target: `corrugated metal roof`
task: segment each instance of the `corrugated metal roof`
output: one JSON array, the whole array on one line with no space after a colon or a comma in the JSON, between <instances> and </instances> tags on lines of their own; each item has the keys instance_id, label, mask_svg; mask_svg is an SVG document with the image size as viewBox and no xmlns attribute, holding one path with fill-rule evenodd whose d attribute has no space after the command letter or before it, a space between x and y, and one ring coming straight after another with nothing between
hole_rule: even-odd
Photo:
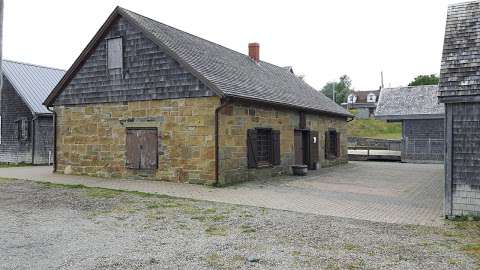
<instances>
[{"instance_id":1,"label":"corrugated metal roof","mask_svg":"<svg viewBox=\"0 0 480 270\"><path fill-rule=\"evenodd\" d=\"M2 63L3 72L5 76L15 89L20 96L26 103L33 113L37 113L46 114L50 113L42 103L58 83L65 73L65 71L63 70L24 63L7 60L3 60Z\"/></svg>"},{"instance_id":2,"label":"corrugated metal roof","mask_svg":"<svg viewBox=\"0 0 480 270\"><path fill-rule=\"evenodd\" d=\"M423 86L406 87L392 88L386 88L381 90L379 99L375 114L376 119L377 118L389 120L418 119L443 118L445 113L444 106L443 104L439 104L437 96L439 87L436 85L427 85Z\"/></svg>"}]
</instances>

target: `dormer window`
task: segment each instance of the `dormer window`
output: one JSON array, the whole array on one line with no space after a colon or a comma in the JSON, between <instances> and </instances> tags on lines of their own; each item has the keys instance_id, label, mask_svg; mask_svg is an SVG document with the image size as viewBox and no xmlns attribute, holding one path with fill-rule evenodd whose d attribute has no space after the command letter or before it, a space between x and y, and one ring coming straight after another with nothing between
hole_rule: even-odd
<instances>
[{"instance_id":1,"label":"dormer window","mask_svg":"<svg viewBox=\"0 0 480 270\"><path fill-rule=\"evenodd\" d=\"M109 70L112 69L122 69L123 67L123 50L122 37L117 37L119 38L115 38L107 39L107 66Z\"/></svg>"},{"instance_id":2,"label":"dormer window","mask_svg":"<svg viewBox=\"0 0 480 270\"><path fill-rule=\"evenodd\" d=\"M369 93L367 97L367 102L376 102L376 95L372 93Z\"/></svg>"}]
</instances>

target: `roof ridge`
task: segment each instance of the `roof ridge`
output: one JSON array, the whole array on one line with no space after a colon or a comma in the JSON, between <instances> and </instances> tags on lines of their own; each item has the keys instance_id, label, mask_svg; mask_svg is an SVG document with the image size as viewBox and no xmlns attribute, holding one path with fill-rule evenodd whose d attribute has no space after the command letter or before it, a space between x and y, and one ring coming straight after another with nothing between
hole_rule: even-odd
<instances>
[{"instance_id":1,"label":"roof ridge","mask_svg":"<svg viewBox=\"0 0 480 270\"><path fill-rule=\"evenodd\" d=\"M2 59L2 61L14 63L24 65L31 66L35 67L48 69L61 71L65 72L65 70L58 68L50 67L42 65L34 64L18 61L11 60L7 59Z\"/></svg>"},{"instance_id":2,"label":"roof ridge","mask_svg":"<svg viewBox=\"0 0 480 270\"><path fill-rule=\"evenodd\" d=\"M391 87L387 87L380 90L392 89L409 88L427 87L439 87L439 84L431 84L429 85L423 85L409 86L405 86Z\"/></svg>"},{"instance_id":3,"label":"roof ridge","mask_svg":"<svg viewBox=\"0 0 480 270\"><path fill-rule=\"evenodd\" d=\"M118 6L119 9L132 13L136 15L155 22L180 32L184 33L188 35L202 40L212 44L218 46L235 53L239 54L248 58L250 58L248 55L232 49L224 46L215 42L211 41L196 35L190 33L185 31L169 25L158 21L149 17L143 15L130 10L122 7ZM259 61L259 62L269 64L275 66L279 68L285 68L266 61L260 60Z\"/></svg>"},{"instance_id":4,"label":"roof ridge","mask_svg":"<svg viewBox=\"0 0 480 270\"><path fill-rule=\"evenodd\" d=\"M452 7L465 5L475 3L480 3L480 1L478 0L474 0L476 1L468 1L453 3L448 4L448 7Z\"/></svg>"}]
</instances>

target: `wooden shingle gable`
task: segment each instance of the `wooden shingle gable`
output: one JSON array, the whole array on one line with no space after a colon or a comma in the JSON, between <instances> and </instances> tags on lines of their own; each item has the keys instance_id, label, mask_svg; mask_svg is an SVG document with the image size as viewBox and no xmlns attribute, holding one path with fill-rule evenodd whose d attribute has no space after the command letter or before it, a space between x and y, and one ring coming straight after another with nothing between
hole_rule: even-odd
<instances>
[{"instance_id":1,"label":"wooden shingle gable","mask_svg":"<svg viewBox=\"0 0 480 270\"><path fill-rule=\"evenodd\" d=\"M156 39L152 38L151 35L127 16L123 14L122 8L117 7L108 18L71 67L66 73L44 102L43 104L47 106L53 106L60 96L66 89L92 55L97 49L100 44L105 41L105 36L106 38L114 25L120 20L125 20L133 27L143 34L144 37L157 46L161 52L165 53L166 57L172 59L193 76L201 82L212 94L203 94L206 96L210 96L214 94L222 97L222 93L214 87L211 83L196 72L177 56L173 53ZM98 94L99 97L98 102L123 101L128 101L126 100L117 100L110 97L101 97L101 94ZM97 103L86 100L69 100L69 104L82 103ZM158 95L154 93L143 99L154 99ZM137 95L132 95L137 97Z\"/></svg>"}]
</instances>

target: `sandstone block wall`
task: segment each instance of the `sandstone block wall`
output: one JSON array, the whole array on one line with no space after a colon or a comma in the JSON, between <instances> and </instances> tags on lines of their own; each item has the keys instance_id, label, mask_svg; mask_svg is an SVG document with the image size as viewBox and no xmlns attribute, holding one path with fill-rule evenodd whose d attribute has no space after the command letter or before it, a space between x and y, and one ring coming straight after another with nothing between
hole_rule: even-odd
<instances>
[{"instance_id":1,"label":"sandstone block wall","mask_svg":"<svg viewBox=\"0 0 480 270\"><path fill-rule=\"evenodd\" d=\"M252 105L248 105L240 103L236 103L223 109L220 115L220 141L219 145L220 173L220 183L224 184L257 179L290 173L290 166L294 164L294 130L299 127L300 113L292 110L278 109L270 107ZM307 128L318 131L320 143L319 156L321 166L325 167L348 162L347 145L347 136L346 123L345 119L321 115L306 114ZM272 128L280 131L280 140L281 164L273 167L251 169L247 168L247 130L258 127ZM341 155L338 159L332 160L326 160L324 151L325 145L325 132L330 128L334 128L341 133Z\"/></svg>"},{"instance_id":2,"label":"sandstone block wall","mask_svg":"<svg viewBox=\"0 0 480 270\"><path fill-rule=\"evenodd\" d=\"M213 183L214 179L215 158L214 135L214 110L219 104L219 97L204 97L200 98L188 98L164 100L140 101L117 103L89 104L77 106L59 106L55 108L57 115L57 172L106 177L140 177L146 172L139 172L125 168L126 134L126 127L156 127L158 131L158 168L153 175L145 175L146 177L160 180L197 183Z\"/></svg>"}]
</instances>

